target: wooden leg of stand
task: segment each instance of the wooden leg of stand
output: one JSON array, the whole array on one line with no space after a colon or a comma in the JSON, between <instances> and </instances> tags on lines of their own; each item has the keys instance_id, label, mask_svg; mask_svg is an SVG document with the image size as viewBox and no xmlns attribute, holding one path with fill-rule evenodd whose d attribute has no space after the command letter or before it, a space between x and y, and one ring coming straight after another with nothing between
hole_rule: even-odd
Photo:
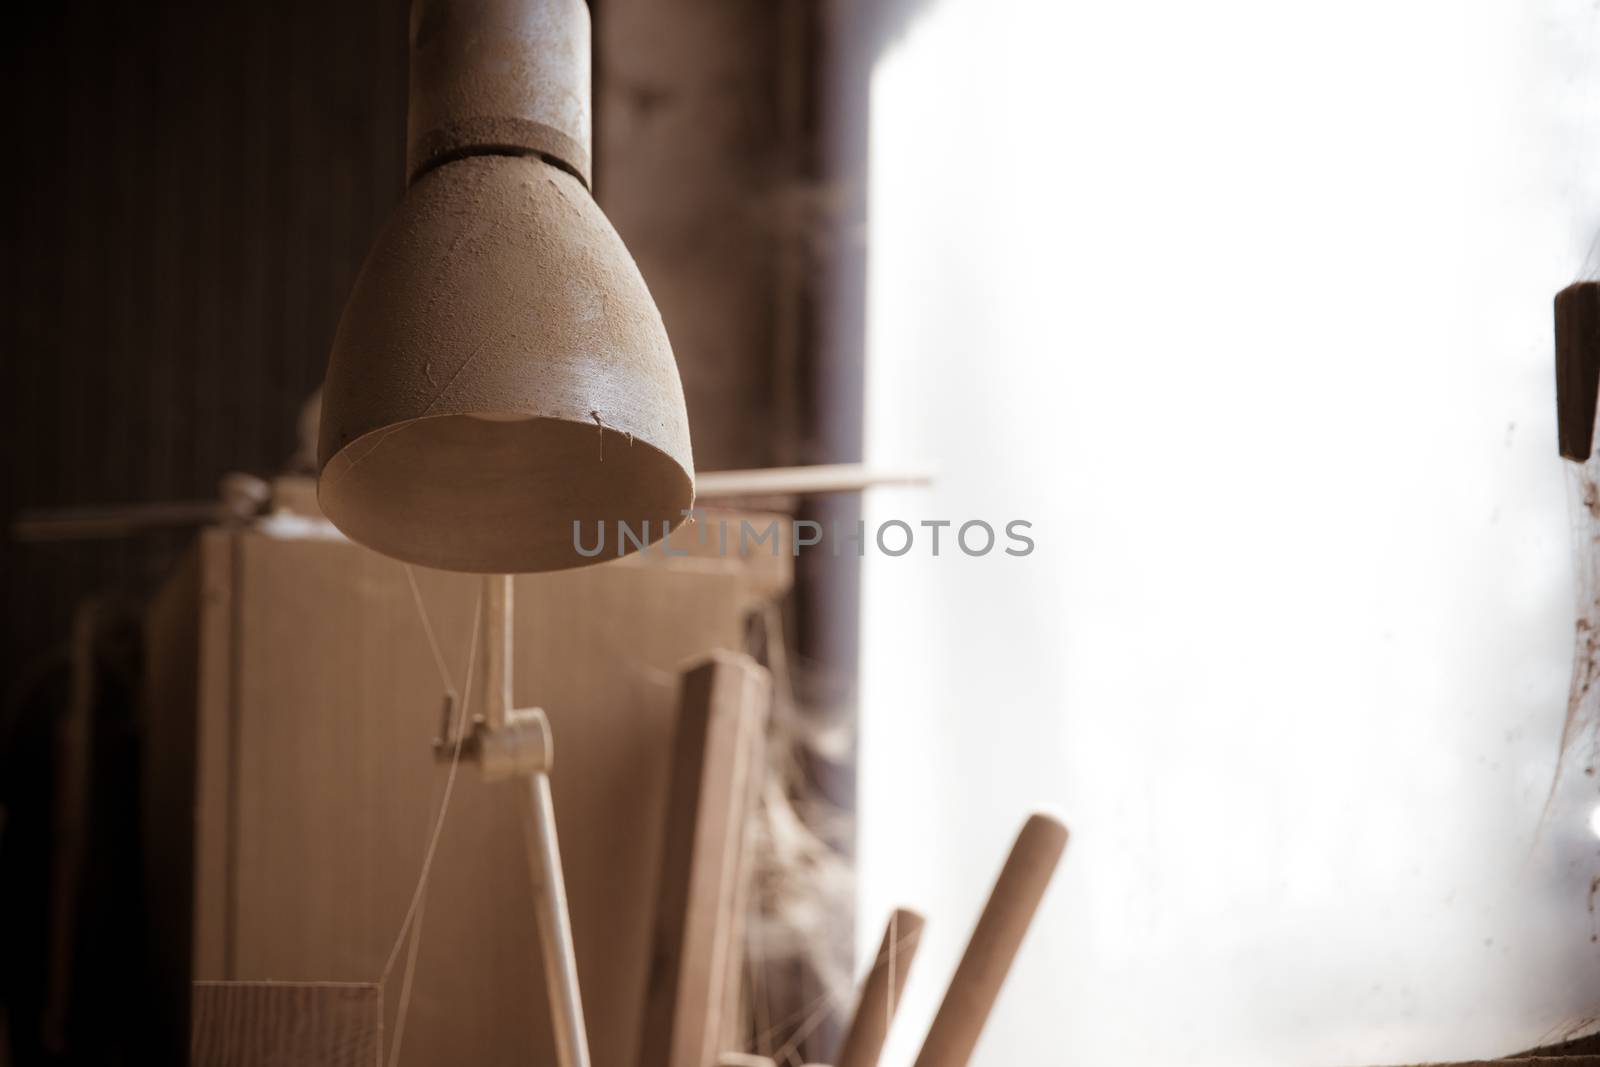
<instances>
[{"instance_id":1,"label":"wooden leg of stand","mask_svg":"<svg viewBox=\"0 0 1600 1067\"><path fill-rule=\"evenodd\" d=\"M571 929L561 864L549 778L544 772L527 776L528 801L524 810L524 824L535 895L535 905L559 1067L591 1067Z\"/></svg>"}]
</instances>

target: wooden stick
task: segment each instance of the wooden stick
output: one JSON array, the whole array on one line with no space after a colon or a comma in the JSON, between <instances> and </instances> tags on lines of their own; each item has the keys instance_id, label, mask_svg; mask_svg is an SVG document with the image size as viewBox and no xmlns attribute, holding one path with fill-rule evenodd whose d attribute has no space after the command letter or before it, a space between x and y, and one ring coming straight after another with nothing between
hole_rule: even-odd
<instances>
[{"instance_id":1,"label":"wooden stick","mask_svg":"<svg viewBox=\"0 0 1600 1067\"><path fill-rule=\"evenodd\" d=\"M212 524L250 516L237 505L215 500L189 500L71 509L26 510L12 524L13 538L22 542L123 538L163 528ZM701 472L696 475L696 499L701 501L748 497L857 492L877 486L926 486L933 478L925 471L868 467L859 463Z\"/></svg>"},{"instance_id":2,"label":"wooden stick","mask_svg":"<svg viewBox=\"0 0 1600 1067\"><path fill-rule=\"evenodd\" d=\"M966 1067L1024 936L1067 843L1068 830L1055 818L1035 813L1025 822L1001 871L915 1063L917 1067Z\"/></svg>"},{"instance_id":3,"label":"wooden stick","mask_svg":"<svg viewBox=\"0 0 1600 1067\"><path fill-rule=\"evenodd\" d=\"M512 656L514 607L514 578L509 575L485 575L482 588L483 674L485 693L485 728L479 750L486 770L493 772L492 757L501 752L533 762L522 779L526 791L522 819L558 1067L590 1067L590 1056L548 768L551 758L547 721L539 709L513 710ZM522 744L507 750L499 746L513 738L523 737Z\"/></svg>"},{"instance_id":4,"label":"wooden stick","mask_svg":"<svg viewBox=\"0 0 1600 1067\"><path fill-rule=\"evenodd\" d=\"M877 955L864 980L853 1016L837 1057L836 1067L876 1067L893 1017L899 1005L911 963L914 958L924 924L924 917L917 912L901 908L892 913Z\"/></svg>"},{"instance_id":5,"label":"wooden stick","mask_svg":"<svg viewBox=\"0 0 1600 1067\"><path fill-rule=\"evenodd\" d=\"M591 1062L579 988L576 960L548 774L536 773L526 777L527 801L523 809L523 823L536 900L536 913L556 1050L558 1067L590 1067Z\"/></svg>"},{"instance_id":6,"label":"wooden stick","mask_svg":"<svg viewBox=\"0 0 1600 1067\"><path fill-rule=\"evenodd\" d=\"M22 512L13 524L13 538L23 542L116 538L131 536L148 530L226 522L231 519L242 520L258 514L267 506L273 491L267 481L235 470L224 476L220 483L220 500L165 502L43 511L30 510Z\"/></svg>"},{"instance_id":7,"label":"wooden stick","mask_svg":"<svg viewBox=\"0 0 1600 1067\"><path fill-rule=\"evenodd\" d=\"M94 508L23 511L12 524L13 537L18 541L27 542L118 538L163 528L212 524L226 519L227 513L222 504L213 500L158 503Z\"/></svg>"},{"instance_id":8,"label":"wooden stick","mask_svg":"<svg viewBox=\"0 0 1600 1067\"><path fill-rule=\"evenodd\" d=\"M736 497L861 491L874 486L901 485L918 486L930 484L931 478L926 472L875 468L860 464L837 464L794 467L696 472L696 500Z\"/></svg>"},{"instance_id":9,"label":"wooden stick","mask_svg":"<svg viewBox=\"0 0 1600 1067\"><path fill-rule=\"evenodd\" d=\"M482 623L483 631L481 669L484 687L483 712L486 726L492 731L504 730L513 701L511 668L514 610L513 577L509 575L485 575L482 580Z\"/></svg>"}]
</instances>

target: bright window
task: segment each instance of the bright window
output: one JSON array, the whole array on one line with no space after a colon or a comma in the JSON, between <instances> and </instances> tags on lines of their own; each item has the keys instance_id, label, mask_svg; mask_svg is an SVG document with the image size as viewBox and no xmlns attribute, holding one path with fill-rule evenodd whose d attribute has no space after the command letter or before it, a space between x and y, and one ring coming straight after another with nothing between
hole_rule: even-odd
<instances>
[{"instance_id":1,"label":"bright window","mask_svg":"<svg viewBox=\"0 0 1600 1067\"><path fill-rule=\"evenodd\" d=\"M864 956L896 902L925 910L930 923L886 1064L908 1064L1016 825L1032 806L1054 807L1075 831L1061 871L979 1048L977 1067L1024 1063L1357 1064L1500 1055L1550 1038L1600 1005L1600 948L1589 886L1600 865L1590 813L1600 795L1575 762L1538 837L1565 708L1575 599L1566 479L1555 440L1550 300L1558 288L1600 266L1600 14L1577 0L1355 0L1343 4L934 0L881 59L871 87L868 459L935 467L934 489L875 491L868 523L900 518L918 528L914 551L895 559L869 549L864 590L859 929ZM946 529L935 559L919 520L1030 520L1037 549L1025 558L962 555Z\"/></svg>"}]
</instances>

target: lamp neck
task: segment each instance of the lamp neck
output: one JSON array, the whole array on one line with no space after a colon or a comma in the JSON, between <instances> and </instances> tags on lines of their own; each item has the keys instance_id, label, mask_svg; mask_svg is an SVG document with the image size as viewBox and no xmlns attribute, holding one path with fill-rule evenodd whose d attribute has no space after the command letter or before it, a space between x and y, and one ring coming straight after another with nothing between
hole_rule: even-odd
<instances>
[{"instance_id":1,"label":"lamp neck","mask_svg":"<svg viewBox=\"0 0 1600 1067\"><path fill-rule=\"evenodd\" d=\"M539 155L591 185L590 17L585 0L414 0L411 15L407 169L408 185L429 169L466 156L486 154Z\"/></svg>"}]
</instances>

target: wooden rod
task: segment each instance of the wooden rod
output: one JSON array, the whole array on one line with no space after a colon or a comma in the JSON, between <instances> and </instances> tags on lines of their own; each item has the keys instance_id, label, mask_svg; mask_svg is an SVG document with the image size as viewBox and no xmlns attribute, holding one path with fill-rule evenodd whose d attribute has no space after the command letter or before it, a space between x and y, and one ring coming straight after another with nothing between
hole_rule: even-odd
<instances>
[{"instance_id":1,"label":"wooden rod","mask_svg":"<svg viewBox=\"0 0 1600 1067\"><path fill-rule=\"evenodd\" d=\"M915 1063L916 1067L966 1067L1016 954L1067 843L1068 829L1055 818L1037 813L1030 816L1022 828L994 886Z\"/></svg>"},{"instance_id":2,"label":"wooden rod","mask_svg":"<svg viewBox=\"0 0 1600 1067\"><path fill-rule=\"evenodd\" d=\"M513 616L514 610L513 577L509 575L486 575L483 579L482 608L482 627L484 699L483 713L486 726L493 731L504 729L513 700L511 666L513 642Z\"/></svg>"},{"instance_id":3,"label":"wooden rod","mask_svg":"<svg viewBox=\"0 0 1600 1067\"><path fill-rule=\"evenodd\" d=\"M924 917L915 911L901 908L891 914L878 952L864 980L854 1012L836 1061L836 1067L876 1067L894 1015L900 1003L908 972L916 952L924 924Z\"/></svg>"},{"instance_id":4,"label":"wooden rod","mask_svg":"<svg viewBox=\"0 0 1600 1067\"><path fill-rule=\"evenodd\" d=\"M525 835L536 900L536 915L559 1067L590 1067L590 1058L580 994L575 954L548 774L538 773L527 776L528 802L523 807Z\"/></svg>"},{"instance_id":5,"label":"wooden rod","mask_svg":"<svg viewBox=\"0 0 1600 1067\"><path fill-rule=\"evenodd\" d=\"M226 504L215 501L180 501L72 510L23 512L13 523L13 537L19 541L41 541L127 537L150 529L174 526L201 525L249 516ZM837 464L776 468L766 468L696 472L696 500L708 501L734 498L856 492L879 486L927 486L934 480L928 472L914 469L875 468L862 464Z\"/></svg>"},{"instance_id":6,"label":"wooden rod","mask_svg":"<svg viewBox=\"0 0 1600 1067\"><path fill-rule=\"evenodd\" d=\"M918 486L930 484L931 476L922 471L875 468L860 464L837 464L794 467L696 472L696 500L736 497L861 491L870 487L894 485Z\"/></svg>"},{"instance_id":7,"label":"wooden rod","mask_svg":"<svg viewBox=\"0 0 1600 1067\"><path fill-rule=\"evenodd\" d=\"M228 517L223 505L216 501L188 501L114 507L51 511L25 511L12 523L13 536L17 541L26 542L119 538L162 528L208 524L221 521Z\"/></svg>"}]
</instances>

